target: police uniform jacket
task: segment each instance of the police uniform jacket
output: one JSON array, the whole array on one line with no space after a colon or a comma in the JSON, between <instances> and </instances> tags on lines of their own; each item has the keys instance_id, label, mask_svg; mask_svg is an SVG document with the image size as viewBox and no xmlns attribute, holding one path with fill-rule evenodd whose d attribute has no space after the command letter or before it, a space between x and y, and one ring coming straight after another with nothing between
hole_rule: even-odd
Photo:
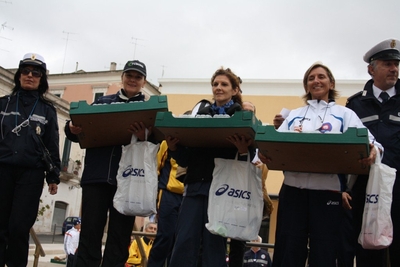
<instances>
[{"instance_id":1,"label":"police uniform jacket","mask_svg":"<svg viewBox=\"0 0 400 267\"><path fill-rule=\"evenodd\" d=\"M246 251L243 258L243 267L259 267L263 266L267 267L272 265L271 263L271 259L268 253L268 252L263 249L259 249L256 253L251 249L247 251Z\"/></svg>"},{"instance_id":2,"label":"police uniform jacket","mask_svg":"<svg viewBox=\"0 0 400 267\"><path fill-rule=\"evenodd\" d=\"M383 154L382 163L383 163L397 170L396 177L400 178L400 81L399 79L395 85L396 94L389 99L385 104L383 104L377 100L373 93L373 81L371 78L365 85L364 90L350 97L347 102L346 106L356 112L363 123L375 137L377 141L381 143L385 149ZM400 184L397 182L398 186L395 185L394 191L400 192Z\"/></svg>"},{"instance_id":3,"label":"police uniform jacket","mask_svg":"<svg viewBox=\"0 0 400 267\"><path fill-rule=\"evenodd\" d=\"M42 140L51 155L53 162L57 168L54 172L46 173L46 180L48 184L53 183L59 184L60 157L59 154L59 136L56 110L52 104L40 98L38 91L32 91L20 89L14 94L6 96L0 98L0 109L1 113L0 120L0 164L25 168L39 168L45 170L45 165L42 159L42 152L40 147L33 137L34 134L39 133ZM18 134L13 133L12 130L30 117L28 125L22 125Z\"/></svg>"},{"instance_id":4,"label":"police uniform jacket","mask_svg":"<svg viewBox=\"0 0 400 267\"><path fill-rule=\"evenodd\" d=\"M114 185L117 185L116 177L122 152L122 148L120 144L115 146L111 146L90 148L86 149L85 163L81 181L81 185L95 183L106 183ZM144 95L141 93L131 98L127 98L124 94L122 89L115 94L100 97L99 99L91 104L109 104L119 102L144 101ZM66 122L65 132L68 139L74 142L78 142L79 140L77 135L72 134L69 128L69 121ZM107 121L104 122L104 127L107 127ZM114 138L111 135L110 138Z\"/></svg>"}]
</instances>

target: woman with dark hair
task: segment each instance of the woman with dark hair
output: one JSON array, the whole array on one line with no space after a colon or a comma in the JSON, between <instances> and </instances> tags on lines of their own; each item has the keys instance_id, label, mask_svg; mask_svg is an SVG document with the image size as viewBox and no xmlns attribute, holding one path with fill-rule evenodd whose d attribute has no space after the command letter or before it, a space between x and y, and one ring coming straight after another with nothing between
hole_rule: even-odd
<instances>
[{"instance_id":1,"label":"woman with dark hair","mask_svg":"<svg viewBox=\"0 0 400 267\"><path fill-rule=\"evenodd\" d=\"M56 110L50 102L44 99L44 95L48 89L46 70L46 63L41 55L29 53L24 56L14 77L15 86L11 94L0 98L0 136L0 215L0 266L27 266L29 243L29 232L37 217L40 198L43 188L44 179L46 179L50 194L56 194L59 182L60 159L59 154L59 135ZM47 159L47 164L43 159L43 144L51 154L51 159ZM54 167L50 170L48 166L49 162Z\"/></svg>"},{"instance_id":2,"label":"woman with dark hair","mask_svg":"<svg viewBox=\"0 0 400 267\"><path fill-rule=\"evenodd\" d=\"M336 267L339 250L341 223L343 219L341 193L346 183L344 175L335 173L331 174L321 173L285 171L283 184L279 194L279 199L274 253L272 266L279 267L293 267L304 266L308 256L310 266ZM335 100L338 96L335 86L335 80L329 68L318 61L310 67L304 74L303 83L305 93L303 97L306 105L291 111L278 128L278 132L318 133L323 134L338 134L343 133L350 127L365 128L362 122L352 110L336 104ZM371 151L369 157L361 160L362 164L369 165L375 162L376 153L374 145L381 149L382 147L370 133L369 138ZM260 160L266 164L269 160L268 155L259 154ZM277 127L277 117L273 123ZM313 167L313 161L308 165Z\"/></svg>"},{"instance_id":3,"label":"woman with dark hair","mask_svg":"<svg viewBox=\"0 0 400 267\"><path fill-rule=\"evenodd\" d=\"M234 159L237 153L239 159L243 160L247 159L249 148L251 141L242 136L235 135L227 137L236 147L223 148L186 147L179 145L179 140L168 135L166 139L171 157L175 159L179 166L188 167L184 182L186 186L184 196L179 214L176 232L176 238L170 262L170 266L182 266L191 267L198 266L198 260L201 261L201 266L211 266L215 267L226 266L226 239L221 236L212 234L206 229L205 225L208 221L208 196L211 183L213 178L214 160L216 158ZM242 99L240 93L240 82L238 77L229 69L220 68L213 75L211 81L213 98L214 102L200 109L197 114L207 114L213 116L219 114L224 114L233 115L235 111L241 110Z\"/></svg>"}]
</instances>

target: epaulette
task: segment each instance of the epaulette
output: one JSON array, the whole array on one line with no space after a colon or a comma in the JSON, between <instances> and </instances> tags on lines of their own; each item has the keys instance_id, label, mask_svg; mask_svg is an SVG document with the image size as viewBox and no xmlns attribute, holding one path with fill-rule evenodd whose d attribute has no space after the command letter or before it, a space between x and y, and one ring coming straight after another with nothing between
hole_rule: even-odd
<instances>
[{"instance_id":1,"label":"epaulette","mask_svg":"<svg viewBox=\"0 0 400 267\"><path fill-rule=\"evenodd\" d=\"M360 95L364 95L366 94L366 90L363 90L364 91L360 91L347 98L346 104L352 100L353 99L360 96ZM365 91L365 93L363 92Z\"/></svg>"},{"instance_id":2,"label":"epaulette","mask_svg":"<svg viewBox=\"0 0 400 267\"><path fill-rule=\"evenodd\" d=\"M10 97L10 95L2 95L1 97L0 95L0 99Z\"/></svg>"}]
</instances>

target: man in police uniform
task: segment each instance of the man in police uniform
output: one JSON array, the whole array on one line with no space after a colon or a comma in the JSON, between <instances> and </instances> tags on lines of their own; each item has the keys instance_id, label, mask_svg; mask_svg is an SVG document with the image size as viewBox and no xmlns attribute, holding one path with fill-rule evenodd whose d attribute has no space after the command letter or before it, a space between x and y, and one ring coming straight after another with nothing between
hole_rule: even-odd
<instances>
[{"instance_id":1,"label":"man in police uniform","mask_svg":"<svg viewBox=\"0 0 400 267\"><path fill-rule=\"evenodd\" d=\"M369 50L364 56L364 60L368 64L368 72L372 78L365 85L364 90L354 95L348 99L346 106L356 112L365 125L375 137L377 141L383 145L384 151L382 162L383 163L397 170L395 183L393 189L393 197L391 213L393 224L393 241L389 251L391 266L400 266L400 82L398 78L399 72L400 50L400 41L395 39L388 39L378 44ZM358 177L353 187L352 193L353 201L353 211L355 231L355 238L357 238L361 228L366 186L368 177ZM357 267L370 266L385 266L385 250L365 250L357 243L356 255Z\"/></svg>"},{"instance_id":2,"label":"man in police uniform","mask_svg":"<svg viewBox=\"0 0 400 267\"><path fill-rule=\"evenodd\" d=\"M269 267L273 264L272 263L269 253L265 250L258 247L254 246L249 249L249 250L245 252L243 259L243 267ZM262 243L262 239L259 235L257 239L252 241L254 243Z\"/></svg>"}]
</instances>

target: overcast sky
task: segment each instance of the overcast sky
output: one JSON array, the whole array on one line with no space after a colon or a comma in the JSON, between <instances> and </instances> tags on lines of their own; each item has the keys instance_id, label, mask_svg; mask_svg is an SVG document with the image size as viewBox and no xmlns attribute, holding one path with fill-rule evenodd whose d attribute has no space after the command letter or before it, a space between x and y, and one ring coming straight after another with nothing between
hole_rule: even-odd
<instances>
[{"instance_id":1,"label":"overcast sky","mask_svg":"<svg viewBox=\"0 0 400 267\"><path fill-rule=\"evenodd\" d=\"M157 85L158 78L209 78L219 66L229 67L243 79L300 79L308 67L316 61L321 61L330 67L336 79L367 79L366 64L362 59L365 52L380 41L391 38L400 39L400 0L394 0L204 0L194 1L188 0L0 0L0 67L15 68L24 54L28 52L36 52L45 57L50 73L74 73L78 61L78 68L87 71L99 71L108 70L111 62L117 62L117 69L122 69L126 61L134 58L143 61L147 66L148 80Z\"/></svg>"}]
</instances>

